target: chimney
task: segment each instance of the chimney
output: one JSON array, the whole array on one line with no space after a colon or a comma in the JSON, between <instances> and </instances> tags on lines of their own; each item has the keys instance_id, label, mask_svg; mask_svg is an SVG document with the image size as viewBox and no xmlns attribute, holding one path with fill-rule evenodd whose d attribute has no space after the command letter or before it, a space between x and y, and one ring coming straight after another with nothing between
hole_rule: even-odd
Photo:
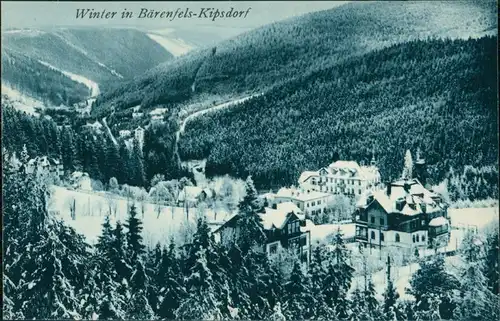
<instances>
[{"instance_id":1,"label":"chimney","mask_svg":"<svg viewBox=\"0 0 500 321\"><path fill-rule=\"evenodd\" d=\"M392 186L390 182L387 184L387 196L390 196L391 194L391 190Z\"/></svg>"}]
</instances>

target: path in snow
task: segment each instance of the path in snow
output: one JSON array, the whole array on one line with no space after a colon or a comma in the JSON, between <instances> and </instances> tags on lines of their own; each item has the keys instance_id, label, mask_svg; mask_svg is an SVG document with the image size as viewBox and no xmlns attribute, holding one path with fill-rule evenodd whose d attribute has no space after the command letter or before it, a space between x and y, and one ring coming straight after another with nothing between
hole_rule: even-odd
<instances>
[{"instance_id":1,"label":"path in snow","mask_svg":"<svg viewBox=\"0 0 500 321\"><path fill-rule=\"evenodd\" d=\"M106 121L106 117L105 116L102 120L103 124L107 131L110 137L115 145L118 146L117 140L116 140L111 131Z\"/></svg>"},{"instance_id":2,"label":"path in snow","mask_svg":"<svg viewBox=\"0 0 500 321\"><path fill-rule=\"evenodd\" d=\"M13 107L17 110L33 115L38 116L35 108L38 107L43 108L44 104L38 100L28 96L9 86L3 83L1 85L1 94L7 96L8 100L11 102Z\"/></svg>"}]
</instances>

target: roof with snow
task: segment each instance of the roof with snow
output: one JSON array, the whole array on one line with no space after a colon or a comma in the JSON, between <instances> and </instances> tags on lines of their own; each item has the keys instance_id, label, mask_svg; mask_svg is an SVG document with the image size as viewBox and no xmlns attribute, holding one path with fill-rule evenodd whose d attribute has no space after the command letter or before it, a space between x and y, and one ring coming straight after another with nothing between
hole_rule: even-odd
<instances>
[{"instance_id":1,"label":"roof with snow","mask_svg":"<svg viewBox=\"0 0 500 321\"><path fill-rule=\"evenodd\" d=\"M301 201L308 201L323 198L329 197L332 195L327 193L318 191L311 190L299 189L294 187L290 188L282 188L276 193L275 198L287 198L296 200Z\"/></svg>"},{"instance_id":2,"label":"roof with snow","mask_svg":"<svg viewBox=\"0 0 500 321\"><path fill-rule=\"evenodd\" d=\"M436 217L429 222L429 226L435 227L440 226L447 226L449 223L447 219L443 217Z\"/></svg>"},{"instance_id":3,"label":"roof with snow","mask_svg":"<svg viewBox=\"0 0 500 321\"><path fill-rule=\"evenodd\" d=\"M296 216L300 220L304 220L305 216L302 212L296 205L291 202L287 202L278 204L276 209L265 207L264 209L265 213L260 213L258 214L261 220L264 230L270 230L274 228L279 229L283 228L285 224L290 217ZM216 231L223 227L227 224L231 222L235 219L238 219L239 215L235 214L231 216L227 216L227 218L223 225L218 229Z\"/></svg>"},{"instance_id":4,"label":"roof with snow","mask_svg":"<svg viewBox=\"0 0 500 321\"><path fill-rule=\"evenodd\" d=\"M202 192L203 191L200 187L194 186L186 186L179 192L178 199L180 201L196 201L198 197Z\"/></svg>"},{"instance_id":5,"label":"roof with snow","mask_svg":"<svg viewBox=\"0 0 500 321\"><path fill-rule=\"evenodd\" d=\"M321 168L321 169L317 171L304 171L300 176L298 182L302 184L312 177L325 176L335 178L347 178L351 177L366 180L370 180L380 176L378 168L375 166L360 166L357 162L353 161L346 161L340 160L330 164L328 167Z\"/></svg>"},{"instance_id":6,"label":"roof with snow","mask_svg":"<svg viewBox=\"0 0 500 321\"><path fill-rule=\"evenodd\" d=\"M388 188L381 190L377 190L363 195L358 202L358 207L366 208L376 201L387 213L398 213L410 216L417 215L423 213L430 213L443 210L445 206L440 200L438 195L428 190L416 179L411 179L409 180L401 180L390 183L390 194L388 194Z\"/></svg>"}]
</instances>

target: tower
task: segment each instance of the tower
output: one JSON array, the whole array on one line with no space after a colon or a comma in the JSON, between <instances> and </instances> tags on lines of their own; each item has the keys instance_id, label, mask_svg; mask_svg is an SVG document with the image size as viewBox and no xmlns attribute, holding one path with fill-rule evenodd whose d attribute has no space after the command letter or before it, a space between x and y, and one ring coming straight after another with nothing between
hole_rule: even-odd
<instances>
[{"instance_id":1,"label":"tower","mask_svg":"<svg viewBox=\"0 0 500 321\"><path fill-rule=\"evenodd\" d=\"M421 156L420 149L417 149L416 158L416 160L414 164L415 177L419 180L421 184L425 186L426 184L427 172L425 159L421 158Z\"/></svg>"}]
</instances>

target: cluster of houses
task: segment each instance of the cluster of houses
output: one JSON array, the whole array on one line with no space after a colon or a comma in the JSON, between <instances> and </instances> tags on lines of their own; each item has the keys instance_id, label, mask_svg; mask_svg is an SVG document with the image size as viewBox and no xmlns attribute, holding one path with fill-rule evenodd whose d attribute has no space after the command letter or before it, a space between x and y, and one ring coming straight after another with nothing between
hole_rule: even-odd
<instances>
[{"instance_id":1,"label":"cluster of houses","mask_svg":"<svg viewBox=\"0 0 500 321\"><path fill-rule=\"evenodd\" d=\"M358 242L367 247L386 247L390 246L411 249L417 248L440 247L449 244L450 228L447 213L447 206L439 195L425 188L421 181L425 181L425 161L419 158L415 163L416 178L409 178L381 184L379 171L372 159L370 166L360 166L354 161L337 161L317 171L307 171L300 174L299 187L283 188L276 193L267 193L262 196L265 206L265 212L260 215L267 238L264 249L270 256L280 248L295 248L304 262L309 262L311 253L311 232L323 225L316 226L305 216L312 216L327 210L335 194L341 194L355 197L357 201L353 222L349 224L354 226L353 235L343 235L348 239ZM226 242L233 240L238 236L238 215L234 215L215 231L221 241Z\"/></svg>"},{"instance_id":2,"label":"cluster of houses","mask_svg":"<svg viewBox=\"0 0 500 321\"><path fill-rule=\"evenodd\" d=\"M310 262L312 235L320 230L325 231L326 226L316 225L309 219L329 210L335 200L335 195L344 195L355 198L357 202L355 213L352 213L353 221L348 224L353 230L344 237L368 247L394 247L410 249L431 247L438 248L448 244L450 236L450 228L447 205L438 194L424 187L426 169L424 160L418 158L414 164L415 178L406 178L382 184L379 172L373 161L369 166L361 166L352 161L337 161L317 171L306 171L300 175L298 187L282 188L275 193L268 193L261 195L265 210L259 214L267 239L263 250L271 255L281 249L295 249L305 263ZM211 189L206 189L196 186L185 186L177 195L177 205L189 208L196 207L199 203L215 199L215 192ZM63 166L58 160L43 156L29 160L24 169L30 173L44 171L61 177L63 173ZM214 233L221 242L229 242L238 237L239 230L238 223L240 217L235 213L215 229ZM76 172L71 175L72 188L88 191L92 190L90 177L86 173ZM330 229L328 233L333 234L336 230Z\"/></svg>"}]
</instances>

